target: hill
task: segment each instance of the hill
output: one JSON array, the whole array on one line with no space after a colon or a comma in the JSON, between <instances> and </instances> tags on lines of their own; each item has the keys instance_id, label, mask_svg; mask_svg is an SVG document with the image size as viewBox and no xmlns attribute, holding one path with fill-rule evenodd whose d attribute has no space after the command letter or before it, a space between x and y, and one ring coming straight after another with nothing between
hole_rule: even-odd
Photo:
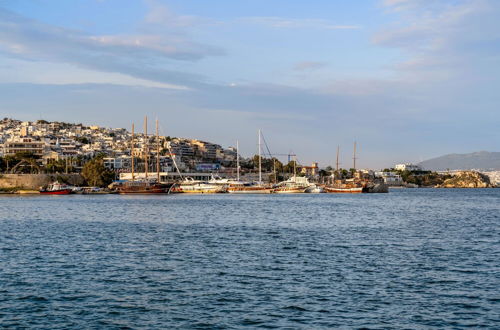
<instances>
[{"instance_id":1,"label":"hill","mask_svg":"<svg viewBox=\"0 0 500 330\"><path fill-rule=\"evenodd\" d=\"M500 152L491 152L482 151L466 154L450 154L424 161L418 164L425 169L437 171L454 170L469 170L473 169L482 170L500 170Z\"/></svg>"}]
</instances>

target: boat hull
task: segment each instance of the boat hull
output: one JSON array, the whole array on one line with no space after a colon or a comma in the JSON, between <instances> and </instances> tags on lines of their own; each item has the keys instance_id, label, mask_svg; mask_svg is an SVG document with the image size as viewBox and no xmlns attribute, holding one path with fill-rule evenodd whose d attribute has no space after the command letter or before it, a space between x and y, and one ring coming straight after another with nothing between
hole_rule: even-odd
<instances>
[{"instance_id":1,"label":"boat hull","mask_svg":"<svg viewBox=\"0 0 500 330\"><path fill-rule=\"evenodd\" d=\"M233 188L229 187L227 191L228 193L237 194L268 194L273 193L273 189L269 188L261 188L249 187L237 188Z\"/></svg>"},{"instance_id":2,"label":"boat hull","mask_svg":"<svg viewBox=\"0 0 500 330\"><path fill-rule=\"evenodd\" d=\"M325 187L324 190L327 193L344 193L353 194L362 193L363 191L363 187L343 188Z\"/></svg>"},{"instance_id":3,"label":"boat hull","mask_svg":"<svg viewBox=\"0 0 500 330\"><path fill-rule=\"evenodd\" d=\"M173 184L140 184L135 183L131 184L125 184L117 187L116 192L120 194L168 194Z\"/></svg>"},{"instance_id":4,"label":"boat hull","mask_svg":"<svg viewBox=\"0 0 500 330\"><path fill-rule=\"evenodd\" d=\"M209 189L201 189L185 190L181 189L177 191L175 191L179 193L196 194L211 194L220 193L224 193L224 191L223 190Z\"/></svg>"},{"instance_id":5,"label":"boat hull","mask_svg":"<svg viewBox=\"0 0 500 330\"><path fill-rule=\"evenodd\" d=\"M290 194L299 193L303 193L305 192L305 188L278 188L274 190L274 193L281 194Z\"/></svg>"},{"instance_id":6,"label":"boat hull","mask_svg":"<svg viewBox=\"0 0 500 330\"><path fill-rule=\"evenodd\" d=\"M70 189L60 189L62 190L44 191L40 191L40 194L49 195L67 195L72 193L72 190Z\"/></svg>"}]
</instances>

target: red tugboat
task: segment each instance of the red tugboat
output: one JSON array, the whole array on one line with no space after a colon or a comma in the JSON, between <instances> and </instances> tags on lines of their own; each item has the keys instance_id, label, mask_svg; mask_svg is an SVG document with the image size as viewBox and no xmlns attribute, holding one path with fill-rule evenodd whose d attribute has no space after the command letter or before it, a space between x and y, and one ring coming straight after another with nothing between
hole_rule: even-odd
<instances>
[{"instance_id":1,"label":"red tugboat","mask_svg":"<svg viewBox=\"0 0 500 330\"><path fill-rule=\"evenodd\" d=\"M62 184L57 181L51 184L50 184L45 188L40 190L40 194L55 195L65 195L73 193L71 187L65 184Z\"/></svg>"}]
</instances>

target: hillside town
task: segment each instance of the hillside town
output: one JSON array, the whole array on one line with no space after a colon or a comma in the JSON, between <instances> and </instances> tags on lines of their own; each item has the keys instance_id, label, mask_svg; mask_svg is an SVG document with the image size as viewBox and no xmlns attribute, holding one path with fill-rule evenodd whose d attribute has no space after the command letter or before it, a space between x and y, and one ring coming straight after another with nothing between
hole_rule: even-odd
<instances>
[{"instance_id":1,"label":"hillside town","mask_svg":"<svg viewBox=\"0 0 500 330\"><path fill-rule=\"evenodd\" d=\"M69 163L70 168L81 167L82 163L99 155L104 157L104 162L107 167L117 172L129 171L131 164L131 132L123 128L109 128L59 122L49 122L42 120L33 122L4 118L0 123L0 157L13 156L17 154L30 154L36 156L39 164L45 166L58 162ZM155 136L148 135L147 140L145 134L136 132L134 140L136 157L143 155L147 146L147 151L152 157L156 156L157 150L153 144L160 143L160 164L162 172L174 171L174 158L178 168L182 171L199 170L217 170L230 165L236 160L236 149L231 147L224 148L217 144L194 139L178 138L172 138L168 136L160 136L159 141L155 141Z\"/></svg>"},{"instance_id":2,"label":"hillside town","mask_svg":"<svg viewBox=\"0 0 500 330\"><path fill-rule=\"evenodd\" d=\"M164 136L153 134L133 133L124 128L110 128L41 120L31 122L5 118L0 123L0 171L4 173L19 174L31 174L80 173L86 163L97 157L102 160L104 167L112 173L113 179L130 179L133 159L141 159L147 154L147 158L155 161L145 162L135 161L134 171L145 173L156 171L174 176L181 173L199 178L207 178L215 173L223 177L234 177L237 170L246 179L255 181L257 177L257 156L246 159L237 154L237 149L233 147L224 148L219 144L193 139ZM320 168L317 162L306 165L299 164L294 160L288 159L287 165L274 158L263 157L260 164L265 175L259 179L269 182L288 179L294 172L315 182L326 182L331 177L376 179L391 187L446 186L446 180L462 172L455 171L432 172L410 163L396 164L391 168L378 171L367 169L335 169L330 166ZM500 171L489 171L482 174L486 183L470 183L471 187L500 185Z\"/></svg>"}]
</instances>

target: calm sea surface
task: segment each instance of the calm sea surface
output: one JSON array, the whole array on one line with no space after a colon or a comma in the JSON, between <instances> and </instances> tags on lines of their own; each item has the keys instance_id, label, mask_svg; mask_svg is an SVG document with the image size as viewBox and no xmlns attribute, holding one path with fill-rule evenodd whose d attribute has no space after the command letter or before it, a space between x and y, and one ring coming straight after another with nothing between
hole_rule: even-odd
<instances>
[{"instance_id":1,"label":"calm sea surface","mask_svg":"<svg viewBox=\"0 0 500 330\"><path fill-rule=\"evenodd\" d=\"M500 327L500 189L459 190L409 189L393 190L388 194L339 195L327 194L275 195L250 195L92 196L0 196L0 327L63 328L282 328L425 328Z\"/></svg>"}]
</instances>

